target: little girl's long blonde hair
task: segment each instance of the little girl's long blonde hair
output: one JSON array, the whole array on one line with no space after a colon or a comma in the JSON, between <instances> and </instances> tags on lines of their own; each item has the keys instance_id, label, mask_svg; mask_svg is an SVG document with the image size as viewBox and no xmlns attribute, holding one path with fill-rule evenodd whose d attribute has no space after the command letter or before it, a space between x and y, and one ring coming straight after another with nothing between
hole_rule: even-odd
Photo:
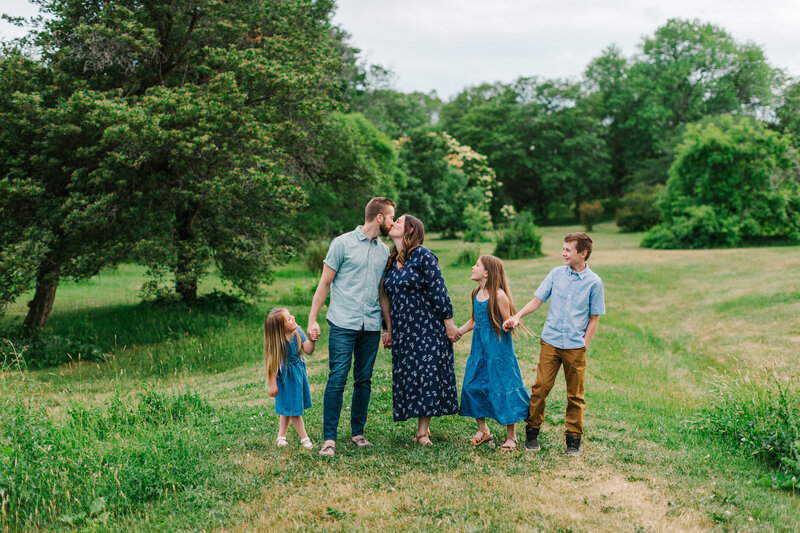
<instances>
[{"instance_id":1,"label":"little girl's long blonde hair","mask_svg":"<svg viewBox=\"0 0 800 533\"><path fill-rule=\"evenodd\" d=\"M289 312L287 308L274 308L269 313L264 323L264 354L267 377L278 372L284 363L289 342L286 337L286 317ZM302 343L298 332L294 332L299 352Z\"/></svg>"},{"instance_id":2,"label":"little girl's long blonde hair","mask_svg":"<svg viewBox=\"0 0 800 533\"><path fill-rule=\"evenodd\" d=\"M483 255L478 258L488 274L485 285L485 290L488 292L489 298L488 308L490 321L499 339L501 337L502 325L503 322L497 299L497 293L500 288L504 291L509 300L510 314L514 315L516 311L508 284L504 269L504 265L500 259L491 255ZM480 286L472 291L472 318L475 319L474 301ZM527 328L520 323L519 327L522 331L527 332ZM516 334L515 330L512 335Z\"/></svg>"}]
</instances>

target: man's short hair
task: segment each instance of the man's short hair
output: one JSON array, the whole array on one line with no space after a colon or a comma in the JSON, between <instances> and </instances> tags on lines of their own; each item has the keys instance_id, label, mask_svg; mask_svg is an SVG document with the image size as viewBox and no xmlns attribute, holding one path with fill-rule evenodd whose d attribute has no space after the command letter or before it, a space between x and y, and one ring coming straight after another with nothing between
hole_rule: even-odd
<instances>
[{"instance_id":1,"label":"man's short hair","mask_svg":"<svg viewBox=\"0 0 800 533\"><path fill-rule=\"evenodd\" d=\"M579 232L566 235L564 238L564 243L576 242L576 251L580 253L587 250L585 260L588 260L593 250L593 240L584 232Z\"/></svg>"},{"instance_id":2,"label":"man's short hair","mask_svg":"<svg viewBox=\"0 0 800 533\"><path fill-rule=\"evenodd\" d=\"M365 210L365 222L370 222L375 219L378 214L383 214L388 206L397 207L394 201L385 197L374 197L367 203Z\"/></svg>"}]
</instances>

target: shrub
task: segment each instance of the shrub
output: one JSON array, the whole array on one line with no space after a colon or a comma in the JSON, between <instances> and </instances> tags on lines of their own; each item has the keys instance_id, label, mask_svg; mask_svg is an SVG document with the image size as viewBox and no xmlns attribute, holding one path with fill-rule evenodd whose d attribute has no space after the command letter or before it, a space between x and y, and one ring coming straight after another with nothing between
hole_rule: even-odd
<instances>
[{"instance_id":1,"label":"shrub","mask_svg":"<svg viewBox=\"0 0 800 533\"><path fill-rule=\"evenodd\" d=\"M634 189L623 196L620 208L616 211L615 220L621 230L627 232L647 231L661 221L661 214L658 208L657 201L663 189L663 185L650 186L639 184Z\"/></svg>"},{"instance_id":2,"label":"shrub","mask_svg":"<svg viewBox=\"0 0 800 533\"><path fill-rule=\"evenodd\" d=\"M584 225L587 232L593 230L593 224L600 219L604 211L604 209L600 201L596 200L589 202L581 202L578 209L581 219L582 224Z\"/></svg>"},{"instance_id":3,"label":"shrub","mask_svg":"<svg viewBox=\"0 0 800 533\"><path fill-rule=\"evenodd\" d=\"M505 259L534 258L542 255L542 245L541 236L533 220L533 216L529 212L523 211L518 214L510 227L503 231L497 242L494 252L494 255L500 258Z\"/></svg>"},{"instance_id":4,"label":"shrub","mask_svg":"<svg viewBox=\"0 0 800 533\"><path fill-rule=\"evenodd\" d=\"M475 265L480 255L480 250L477 246L463 247L459 254L451 264L451 266L457 267L462 266L470 266Z\"/></svg>"},{"instance_id":5,"label":"shrub","mask_svg":"<svg viewBox=\"0 0 800 533\"><path fill-rule=\"evenodd\" d=\"M800 240L800 166L788 136L773 132L750 118L735 118L729 115L721 115L687 127L682 143L675 149L675 159L669 170L669 178L659 204L663 222L644 239L642 246L678 248L701 248L737 245L745 241L760 242L765 240Z\"/></svg>"},{"instance_id":6,"label":"shrub","mask_svg":"<svg viewBox=\"0 0 800 533\"><path fill-rule=\"evenodd\" d=\"M740 449L761 459L769 466L778 471L757 481L761 484L792 490L800 489L800 397L797 391L789 391L776 382L771 385L761 380L745 377L734 379L722 377L716 379L709 395L712 402L688 423L695 429L706 432L710 436L723 439L731 446Z\"/></svg>"},{"instance_id":7,"label":"shrub","mask_svg":"<svg viewBox=\"0 0 800 533\"><path fill-rule=\"evenodd\" d=\"M659 249L691 249L729 247L738 245L741 241L741 237L735 217L731 216L719 217L712 206L688 206L680 213L673 214L671 222L657 225L646 234L641 244L642 246Z\"/></svg>"},{"instance_id":8,"label":"shrub","mask_svg":"<svg viewBox=\"0 0 800 533\"><path fill-rule=\"evenodd\" d=\"M309 271L317 274L321 272L323 267L323 262L327 254L330 242L326 240L313 240L308 242L303 255L303 263Z\"/></svg>"},{"instance_id":9,"label":"shrub","mask_svg":"<svg viewBox=\"0 0 800 533\"><path fill-rule=\"evenodd\" d=\"M489 212L471 204L464 209L463 217L464 223L464 233L463 240L469 242L487 242L490 240L485 236L484 232L491 231L492 227L491 217Z\"/></svg>"}]
</instances>

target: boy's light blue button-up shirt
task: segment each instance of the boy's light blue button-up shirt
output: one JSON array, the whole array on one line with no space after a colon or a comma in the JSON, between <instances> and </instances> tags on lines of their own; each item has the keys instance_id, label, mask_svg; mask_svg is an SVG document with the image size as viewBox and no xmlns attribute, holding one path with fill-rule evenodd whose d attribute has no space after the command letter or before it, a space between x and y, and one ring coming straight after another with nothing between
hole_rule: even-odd
<instances>
[{"instance_id":1,"label":"boy's light blue button-up shirt","mask_svg":"<svg viewBox=\"0 0 800 533\"><path fill-rule=\"evenodd\" d=\"M581 272L575 272L568 264L553 269L535 292L535 296L545 303L550 298L549 312L540 339L557 348L564 349L580 348L586 346L584 337L591 315L605 315L603 284L601 279L586 266Z\"/></svg>"},{"instance_id":2,"label":"boy's light blue button-up shirt","mask_svg":"<svg viewBox=\"0 0 800 533\"><path fill-rule=\"evenodd\" d=\"M382 323L382 316L379 301L379 283L382 278L389 255L389 248L378 238L370 241L359 226L354 230L339 236L332 241L324 263L337 272L331 286L330 301L326 319L338 327L353 330L380 331Z\"/></svg>"}]
</instances>

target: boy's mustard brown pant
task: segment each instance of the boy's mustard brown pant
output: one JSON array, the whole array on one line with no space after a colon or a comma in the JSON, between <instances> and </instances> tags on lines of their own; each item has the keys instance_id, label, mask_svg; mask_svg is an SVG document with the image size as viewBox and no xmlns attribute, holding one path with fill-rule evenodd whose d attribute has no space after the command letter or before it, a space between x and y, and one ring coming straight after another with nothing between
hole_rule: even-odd
<instances>
[{"instance_id":1,"label":"boy's mustard brown pant","mask_svg":"<svg viewBox=\"0 0 800 533\"><path fill-rule=\"evenodd\" d=\"M559 349L541 340L541 348L536 381L532 387L531 392L527 422L528 426L538 429L543 424L546 398L554 385L559 369L563 364L566 381L567 394L566 423L566 432L579 436L583 435L583 424L585 407L584 392L584 380L586 365L585 353L587 348L565 349Z\"/></svg>"}]
</instances>

